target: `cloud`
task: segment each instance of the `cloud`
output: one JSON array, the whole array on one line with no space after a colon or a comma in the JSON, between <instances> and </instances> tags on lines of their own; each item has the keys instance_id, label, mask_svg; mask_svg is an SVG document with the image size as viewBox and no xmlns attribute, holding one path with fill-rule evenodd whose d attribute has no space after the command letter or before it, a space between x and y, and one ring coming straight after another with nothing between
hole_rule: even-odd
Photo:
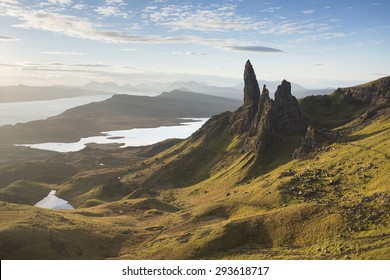
<instances>
[{"instance_id":1,"label":"cloud","mask_svg":"<svg viewBox=\"0 0 390 280\"><path fill-rule=\"evenodd\" d=\"M86 8L87 7L83 4L80 3L73 6L73 8L77 10L82 10Z\"/></svg>"},{"instance_id":2,"label":"cloud","mask_svg":"<svg viewBox=\"0 0 390 280\"><path fill-rule=\"evenodd\" d=\"M100 63L97 63L93 64L73 64L69 66L85 67L99 67L97 68L104 67L112 67L109 65Z\"/></svg>"},{"instance_id":3,"label":"cloud","mask_svg":"<svg viewBox=\"0 0 390 280\"><path fill-rule=\"evenodd\" d=\"M106 0L107 5L120 4L124 4L124 1L122 0Z\"/></svg>"},{"instance_id":4,"label":"cloud","mask_svg":"<svg viewBox=\"0 0 390 280\"><path fill-rule=\"evenodd\" d=\"M121 50L121 51L128 52L133 52L138 50L134 48L124 48L122 49Z\"/></svg>"},{"instance_id":5,"label":"cloud","mask_svg":"<svg viewBox=\"0 0 390 280\"><path fill-rule=\"evenodd\" d=\"M1 3L2 4L7 4L16 5L20 4L20 1L18 0L1 0L0 4Z\"/></svg>"},{"instance_id":6,"label":"cloud","mask_svg":"<svg viewBox=\"0 0 390 280\"><path fill-rule=\"evenodd\" d=\"M351 32L350 34L341 32L330 32L328 33L321 33L317 34L309 35L293 40L293 41L298 43L314 41L323 40L329 40L345 38L351 36Z\"/></svg>"},{"instance_id":7,"label":"cloud","mask_svg":"<svg viewBox=\"0 0 390 280\"><path fill-rule=\"evenodd\" d=\"M47 0L48 2L48 3L52 4L65 5L71 5L73 1L71 0Z\"/></svg>"},{"instance_id":8,"label":"cloud","mask_svg":"<svg viewBox=\"0 0 390 280\"><path fill-rule=\"evenodd\" d=\"M255 30L256 26L250 17L245 17L241 16L236 13L236 6L231 4L219 5L215 4L208 7L200 7L189 4L185 4L181 5L168 5L163 7L151 6L146 7L143 11L143 18L150 21L155 24L169 27L172 31L183 30L208 31L226 31L233 30L237 31L248 30Z\"/></svg>"},{"instance_id":9,"label":"cloud","mask_svg":"<svg viewBox=\"0 0 390 280\"><path fill-rule=\"evenodd\" d=\"M272 13L282 8L280 7L271 7L261 10L261 12L267 12Z\"/></svg>"},{"instance_id":10,"label":"cloud","mask_svg":"<svg viewBox=\"0 0 390 280\"><path fill-rule=\"evenodd\" d=\"M69 55L80 56L87 55L86 53L78 52L67 52L51 51L43 51L45 52L40 52L40 54L53 55Z\"/></svg>"},{"instance_id":11,"label":"cloud","mask_svg":"<svg viewBox=\"0 0 390 280\"><path fill-rule=\"evenodd\" d=\"M99 25L93 23L87 19L75 16L65 15L57 13L52 13L41 10L26 10L19 8L7 9L3 10L5 15L14 17L19 19L22 22L13 26L26 29L33 29L52 32L75 38L87 39L91 40L114 43L129 43L160 44L165 43L169 44L186 43L192 43L212 46L214 47L222 45L229 40L204 39L196 36L178 37L167 37L143 35L137 35L115 30L101 30Z\"/></svg>"},{"instance_id":12,"label":"cloud","mask_svg":"<svg viewBox=\"0 0 390 280\"><path fill-rule=\"evenodd\" d=\"M0 41L7 41L5 42L14 41L18 41L21 39L5 36L1 36L0 34Z\"/></svg>"},{"instance_id":13,"label":"cloud","mask_svg":"<svg viewBox=\"0 0 390 280\"><path fill-rule=\"evenodd\" d=\"M228 46L223 48L225 49L237 51L252 52L258 52L275 53L279 53L284 51L277 49L268 47L260 46Z\"/></svg>"},{"instance_id":14,"label":"cloud","mask_svg":"<svg viewBox=\"0 0 390 280\"><path fill-rule=\"evenodd\" d=\"M104 6L98 6L94 11L100 15L104 17L120 17L125 19L129 19L129 14L130 12L122 10L124 6L127 5L124 1L120 0L107 0L105 1L106 5Z\"/></svg>"},{"instance_id":15,"label":"cloud","mask_svg":"<svg viewBox=\"0 0 390 280\"><path fill-rule=\"evenodd\" d=\"M314 12L314 10L303 10L302 13L305 14L313 14Z\"/></svg>"},{"instance_id":16,"label":"cloud","mask_svg":"<svg viewBox=\"0 0 390 280\"><path fill-rule=\"evenodd\" d=\"M98 7L95 9L95 13L96 12L104 17L108 17L113 16L119 17L128 18L128 13L122 12L116 7L112 6L107 6L103 7Z\"/></svg>"},{"instance_id":17,"label":"cloud","mask_svg":"<svg viewBox=\"0 0 390 280\"><path fill-rule=\"evenodd\" d=\"M207 55L207 53L201 52L195 52L187 51L183 52L174 51L170 53L170 54L174 55L179 55L181 56L186 55L184 56L193 55Z\"/></svg>"},{"instance_id":18,"label":"cloud","mask_svg":"<svg viewBox=\"0 0 390 280\"><path fill-rule=\"evenodd\" d=\"M142 11L142 17L150 24L164 26L171 30L200 31L208 32L219 31L251 31L256 35L260 34L277 36L286 34L293 35L303 35L294 42L300 42L318 40L327 40L333 38L338 38L343 35L329 32L333 28L330 22L320 21L316 19L302 20L277 19L273 20L257 20L251 17L238 15L236 6L231 4L214 4L206 7L189 4L177 5L169 5L165 3L155 3L160 6L149 6ZM71 37L110 43L171 44L192 44L205 45L217 48L224 48L228 50L254 51L261 52L276 52L271 49L252 48L257 44L249 39L245 42L232 39L203 38L199 36L188 35L182 36L166 36L140 35L134 34L130 29L126 31L118 30L110 30L105 26L94 22L86 16L82 17L50 11L34 6L21 7L23 6L0 5L0 14L18 19L20 22L12 26L27 29L32 29L44 31ZM118 0L105 1L106 5L126 6L125 2ZM102 15L112 16L114 11L100 9Z\"/></svg>"},{"instance_id":19,"label":"cloud","mask_svg":"<svg viewBox=\"0 0 390 280\"><path fill-rule=\"evenodd\" d=\"M318 66L323 66L325 64L321 63L316 63L318 64L313 64L313 66L320 67Z\"/></svg>"}]
</instances>

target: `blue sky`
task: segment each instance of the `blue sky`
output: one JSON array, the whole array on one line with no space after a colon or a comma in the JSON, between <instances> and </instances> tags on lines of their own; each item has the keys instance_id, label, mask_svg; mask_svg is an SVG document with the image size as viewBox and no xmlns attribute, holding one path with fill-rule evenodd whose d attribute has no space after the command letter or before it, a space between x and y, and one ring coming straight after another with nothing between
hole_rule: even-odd
<instances>
[{"instance_id":1,"label":"blue sky","mask_svg":"<svg viewBox=\"0 0 390 280\"><path fill-rule=\"evenodd\" d=\"M39 1L17 0L0 0L0 85L22 84L33 85L81 85L93 80L102 82L113 81L120 84L163 82L179 80L191 80L229 86L239 83L242 79L243 67L246 59L251 59L259 80L290 80L309 88L334 87L352 85L390 75L390 20L389 16L390 4L388 0L301 1L249 0L200 1L148 0L103 0L99 1L75 0L47 0Z\"/></svg>"}]
</instances>

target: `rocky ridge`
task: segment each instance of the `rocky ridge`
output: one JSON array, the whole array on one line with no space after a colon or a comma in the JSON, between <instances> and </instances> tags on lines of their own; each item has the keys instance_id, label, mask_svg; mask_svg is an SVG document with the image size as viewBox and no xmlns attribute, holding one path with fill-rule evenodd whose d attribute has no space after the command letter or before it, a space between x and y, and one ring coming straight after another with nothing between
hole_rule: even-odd
<instances>
[{"instance_id":1,"label":"rocky ridge","mask_svg":"<svg viewBox=\"0 0 390 280\"><path fill-rule=\"evenodd\" d=\"M346 102L351 103L357 103L367 105L371 105L375 104L377 105L385 103L389 104L390 94L390 76L387 76L366 84L364 84L357 86L345 88L338 88L335 92L336 95L341 95Z\"/></svg>"},{"instance_id":2,"label":"rocky ridge","mask_svg":"<svg viewBox=\"0 0 390 280\"><path fill-rule=\"evenodd\" d=\"M298 102L291 92L291 83L285 80L279 85L275 95L275 101L269 97L269 91L264 84L261 94L255 73L249 59L246 63L244 73L244 104L236 111L229 115L228 127L232 133L246 137L241 152L254 152L257 154L263 153L273 142L283 142L286 136L304 136L306 131L306 120L302 113ZM213 125L217 123L227 123L216 120L223 117L226 121L227 114L222 114L217 117L211 119L205 126L205 130L214 131Z\"/></svg>"}]
</instances>

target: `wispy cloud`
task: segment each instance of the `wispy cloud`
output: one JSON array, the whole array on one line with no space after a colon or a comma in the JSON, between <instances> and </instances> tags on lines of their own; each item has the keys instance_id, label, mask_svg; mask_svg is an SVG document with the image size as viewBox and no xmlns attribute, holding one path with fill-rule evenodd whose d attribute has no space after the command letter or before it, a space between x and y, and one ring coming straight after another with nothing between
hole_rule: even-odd
<instances>
[{"instance_id":1,"label":"wispy cloud","mask_svg":"<svg viewBox=\"0 0 390 280\"><path fill-rule=\"evenodd\" d=\"M48 3L52 4L67 5L71 5L73 1L71 0L47 0Z\"/></svg>"},{"instance_id":2,"label":"wispy cloud","mask_svg":"<svg viewBox=\"0 0 390 280\"><path fill-rule=\"evenodd\" d=\"M172 31L181 30L212 31L224 31L233 30L237 31L246 30L253 30L257 27L255 27L251 18L241 16L236 13L236 6L231 4L217 5L216 4L209 7L198 7L191 4L186 4L184 5L169 5L161 7L151 6L146 7L143 12L143 18L146 20L150 20L152 23L169 27Z\"/></svg>"},{"instance_id":3,"label":"wispy cloud","mask_svg":"<svg viewBox=\"0 0 390 280\"><path fill-rule=\"evenodd\" d=\"M73 6L73 8L77 10L82 10L86 8L87 8L87 6L83 4L80 3Z\"/></svg>"},{"instance_id":4,"label":"wispy cloud","mask_svg":"<svg viewBox=\"0 0 390 280\"><path fill-rule=\"evenodd\" d=\"M119 17L128 18L128 13L122 12L116 7L112 6L101 6L103 7L98 7L95 9L95 13L96 12L102 16L107 17L114 16Z\"/></svg>"},{"instance_id":5,"label":"wispy cloud","mask_svg":"<svg viewBox=\"0 0 390 280\"><path fill-rule=\"evenodd\" d=\"M340 32L330 32L328 33L322 33L316 34L306 35L300 38L294 40L294 42L300 43L305 42L315 41L322 40L330 40L337 39L346 38L351 36L351 34Z\"/></svg>"},{"instance_id":6,"label":"wispy cloud","mask_svg":"<svg viewBox=\"0 0 390 280\"><path fill-rule=\"evenodd\" d=\"M302 13L305 14L313 14L314 12L314 10L303 10Z\"/></svg>"},{"instance_id":7,"label":"wispy cloud","mask_svg":"<svg viewBox=\"0 0 390 280\"><path fill-rule=\"evenodd\" d=\"M257 52L274 53L280 53L284 51L277 49L268 47L260 46L228 46L223 49L225 49L237 51L252 52Z\"/></svg>"},{"instance_id":8,"label":"wispy cloud","mask_svg":"<svg viewBox=\"0 0 390 280\"><path fill-rule=\"evenodd\" d=\"M272 13L282 8L280 7L271 7L261 10L261 12L265 12Z\"/></svg>"},{"instance_id":9,"label":"wispy cloud","mask_svg":"<svg viewBox=\"0 0 390 280\"><path fill-rule=\"evenodd\" d=\"M207 53L203 52L195 52L187 51L183 52L177 51L172 51L174 52L170 52L169 54L176 55L184 56L195 55L207 55ZM167 54L169 53L165 53Z\"/></svg>"},{"instance_id":10,"label":"wispy cloud","mask_svg":"<svg viewBox=\"0 0 390 280\"><path fill-rule=\"evenodd\" d=\"M28 29L33 29L52 32L72 37L105 42L118 43L123 43L166 44L188 43L206 45L214 47L220 47L233 40L204 39L196 36L176 37L169 37L142 35L135 35L130 33L114 30L102 30L100 25L96 24L85 18L81 18L76 16L64 15L63 14L47 12L43 10L34 10L28 11L18 7L1 10L5 14L17 18L22 22L13 26Z\"/></svg>"},{"instance_id":11,"label":"wispy cloud","mask_svg":"<svg viewBox=\"0 0 390 280\"><path fill-rule=\"evenodd\" d=\"M138 50L134 48L133 48L122 48L121 51L128 52L133 52Z\"/></svg>"},{"instance_id":12,"label":"wispy cloud","mask_svg":"<svg viewBox=\"0 0 390 280\"><path fill-rule=\"evenodd\" d=\"M0 34L0 41L7 41L5 42L14 41L18 41L21 39L5 36L1 36Z\"/></svg>"},{"instance_id":13,"label":"wispy cloud","mask_svg":"<svg viewBox=\"0 0 390 280\"><path fill-rule=\"evenodd\" d=\"M86 53L80 52L68 52L52 51L42 51L44 52L40 52L40 54L53 55L65 55L82 56L87 55Z\"/></svg>"},{"instance_id":14,"label":"wispy cloud","mask_svg":"<svg viewBox=\"0 0 390 280\"><path fill-rule=\"evenodd\" d=\"M109 67L111 66L106 64L100 63L97 63L93 64L73 64L69 66L85 67L99 67L97 68L104 67Z\"/></svg>"},{"instance_id":15,"label":"wispy cloud","mask_svg":"<svg viewBox=\"0 0 390 280\"><path fill-rule=\"evenodd\" d=\"M317 67L325 65L322 63L315 63L317 64L313 64L313 66Z\"/></svg>"},{"instance_id":16,"label":"wispy cloud","mask_svg":"<svg viewBox=\"0 0 390 280\"><path fill-rule=\"evenodd\" d=\"M98 6L94 11L98 14L104 17L120 17L126 19L130 18L130 12L123 9L123 7L127 5L124 1L120 0L106 0L104 6Z\"/></svg>"}]
</instances>

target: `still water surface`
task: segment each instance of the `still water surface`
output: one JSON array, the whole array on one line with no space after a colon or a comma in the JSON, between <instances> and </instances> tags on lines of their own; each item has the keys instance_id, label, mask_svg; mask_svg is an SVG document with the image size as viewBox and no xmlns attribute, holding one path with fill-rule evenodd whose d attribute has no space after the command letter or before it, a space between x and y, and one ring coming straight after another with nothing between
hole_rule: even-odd
<instances>
[{"instance_id":1,"label":"still water surface","mask_svg":"<svg viewBox=\"0 0 390 280\"><path fill-rule=\"evenodd\" d=\"M22 123L37 120L43 119L60 114L66 110L74 107L87 104L92 102L96 102L105 100L111 97L113 95L98 95L94 96L86 96L71 98L67 98L51 100L36 101L22 102L0 103L0 126L11 124Z\"/></svg>"},{"instance_id":2,"label":"still water surface","mask_svg":"<svg viewBox=\"0 0 390 280\"><path fill-rule=\"evenodd\" d=\"M81 138L80 141L72 143L57 143L51 142L36 144L19 144L16 146L27 146L33 148L61 152L72 152L82 150L88 143L107 144L119 143L121 148L132 146L139 146L150 145L171 138L183 139L188 137L202 126L209 118L194 118L191 122L184 118L181 125L171 126L162 126L155 128L137 128L126 130L121 130L102 132L103 135L84 138Z\"/></svg>"}]
</instances>

